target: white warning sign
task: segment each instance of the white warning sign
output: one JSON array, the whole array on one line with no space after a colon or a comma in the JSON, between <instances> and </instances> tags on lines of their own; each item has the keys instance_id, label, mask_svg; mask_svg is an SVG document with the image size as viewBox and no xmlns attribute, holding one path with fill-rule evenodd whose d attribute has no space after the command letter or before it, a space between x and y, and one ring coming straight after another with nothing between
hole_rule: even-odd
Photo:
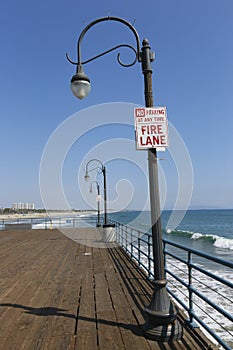
<instances>
[{"instance_id":1,"label":"white warning sign","mask_svg":"<svg viewBox=\"0 0 233 350\"><path fill-rule=\"evenodd\" d=\"M135 124L136 138L136 145L137 149L159 148L158 150L168 147L168 125L167 120L166 107L152 107L150 108L135 108L134 111Z\"/></svg>"}]
</instances>

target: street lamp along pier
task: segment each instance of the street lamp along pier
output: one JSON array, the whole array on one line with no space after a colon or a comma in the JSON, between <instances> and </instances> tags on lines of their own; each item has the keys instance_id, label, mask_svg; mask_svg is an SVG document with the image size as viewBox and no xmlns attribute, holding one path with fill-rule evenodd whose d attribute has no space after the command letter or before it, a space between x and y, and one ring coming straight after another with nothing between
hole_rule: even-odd
<instances>
[{"instance_id":1,"label":"street lamp along pier","mask_svg":"<svg viewBox=\"0 0 233 350\"><path fill-rule=\"evenodd\" d=\"M104 164L98 159L92 159L86 163L85 175L84 177L85 181L89 181L90 179L89 172L96 170L99 174L103 174L104 199L104 222L102 226L103 230L102 234L103 236L103 240L106 242L115 242L115 225L108 222L107 213L107 189L106 172L106 168ZM100 220L100 213L99 215L100 205L99 200L97 201L98 207L98 222L97 227L101 227ZM98 166L91 169L89 169L89 165L93 162L100 164ZM100 199L100 196L99 187L97 187L98 195L98 199ZM97 181L93 181L96 182L97 184Z\"/></svg>"},{"instance_id":2,"label":"street lamp along pier","mask_svg":"<svg viewBox=\"0 0 233 350\"><path fill-rule=\"evenodd\" d=\"M97 19L93 21L83 29L79 37L77 45L77 62L72 61L66 53L68 61L77 66L76 74L71 78L71 89L74 95L80 99L82 99L88 95L90 91L90 79L84 72L83 65L92 61L112 51L122 47L127 47L135 53L135 58L132 63L126 64L122 63L119 52L117 56L119 64L125 67L129 67L133 65L137 62L141 63L142 72L144 77L144 87L145 107L154 107L153 100L152 77L152 69L151 64L154 60L155 55L151 50L148 40L144 39L142 42L142 48L140 48L140 43L139 36L135 28L127 21L121 18L109 16ZM156 148L148 148L148 161L149 177L150 199L151 223L154 269L154 279L153 283L154 287L153 294L149 305L145 307L146 323L143 325L144 333L148 338L158 341L174 341L180 339L183 333L182 327L177 318L178 310L172 302L167 292L166 284L162 240L162 231L160 213L159 183L158 178L157 152ZM81 43L83 38L88 30L95 25L105 21L114 21L119 22L128 27L134 35L136 42L136 48L130 45L122 44L95 56L86 61L82 61L81 54Z\"/></svg>"},{"instance_id":3,"label":"street lamp along pier","mask_svg":"<svg viewBox=\"0 0 233 350\"><path fill-rule=\"evenodd\" d=\"M87 162L86 166L84 179L88 182L90 178L89 173L90 171L97 170L97 172L101 173L103 174L104 186L104 225L106 225L108 224L107 213L107 194L106 175L106 168L100 160L96 159L91 159L91 160ZM100 166L89 169L89 165L91 162L95 162L99 163ZM100 194L99 192L98 195Z\"/></svg>"}]
</instances>

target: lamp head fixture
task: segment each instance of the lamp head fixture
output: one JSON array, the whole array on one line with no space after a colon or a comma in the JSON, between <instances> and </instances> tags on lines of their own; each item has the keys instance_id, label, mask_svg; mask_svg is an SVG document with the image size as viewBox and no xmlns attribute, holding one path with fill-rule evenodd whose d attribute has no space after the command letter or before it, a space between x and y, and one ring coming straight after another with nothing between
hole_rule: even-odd
<instances>
[{"instance_id":1,"label":"lamp head fixture","mask_svg":"<svg viewBox=\"0 0 233 350\"><path fill-rule=\"evenodd\" d=\"M81 64L77 66L77 70L76 74L72 77L70 86L71 88L72 93L78 98L81 99L85 98L89 93L91 88L90 80L89 78L84 72Z\"/></svg>"},{"instance_id":2,"label":"lamp head fixture","mask_svg":"<svg viewBox=\"0 0 233 350\"><path fill-rule=\"evenodd\" d=\"M88 171L86 170L84 178L86 182L88 182L90 178L89 174L88 176Z\"/></svg>"}]
</instances>

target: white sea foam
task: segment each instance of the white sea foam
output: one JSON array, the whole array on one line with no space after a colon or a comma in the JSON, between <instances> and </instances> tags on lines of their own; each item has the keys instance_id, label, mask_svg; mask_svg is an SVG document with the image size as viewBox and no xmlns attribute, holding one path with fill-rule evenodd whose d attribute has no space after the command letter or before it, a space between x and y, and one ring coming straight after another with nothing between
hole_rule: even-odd
<instances>
[{"instance_id":1,"label":"white sea foam","mask_svg":"<svg viewBox=\"0 0 233 350\"><path fill-rule=\"evenodd\" d=\"M178 234L180 233L190 235L190 239L195 240L204 239L208 239L211 243L212 241L213 246L219 248L229 250L233 250L233 239L231 239L223 237L217 235L198 233L200 232L196 232L181 230L172 230L168 228L166 228L166 232L169 234L176 233L174 234Z\"/></svg>"},{"instance_id":2,"label":"white sea foam","mask_svg":"<svg viewBox=\"0 0 233 350\"><path fill-rule=\"evenodd\" d=\"M192 233L191 239L196 240L204 236L202 235L204 234L198 233L194 233L193 235Z\"/></svg>"},{"instance_id":3,"label":"white sea foam","mask_svg":"<svg viewBox=\"0 0 233 350\"><path fill-rule=\"evenodd\" d=\"M219 306L230 314L233 314L232 289L214 280L198 271L193 271L193 275L192 286L212 302ZM227 342L232 341L232 334L229 334L226 330L232 331L232 322L217 311L194 294L193 299L194 303L193 308L197 316L201 318L220 338ZM168 284L171 290L184 302L188 305L188 292L186 288L180 284L174 279L168 275ZM220 276L226 280L230 281L232 277L232 271L215 271L216 275ZM168 262L168 268L174 273L178 275L180 274L175 265L170 260L170 265ZM186 266L183 264L179 263L179 269L185 270ZM202 330L205 334L212 339L208 332ZM183 279L184 279L184 276L179 276Z\"/></svg>"},{"instance_id":4,"label":"white sea foam","mask_svg":"<svg viewBox=\"0 0 233 350\"><path fill-rule=\"evenodd\" d=\"M228 239L223 237L219 237L217 235L215 241L213 245L216 247L226 249L233 250L233 241L232 239Z\"/></svg>"},{"instance_id":5,"label":"white sea foam","mask_svg":"<svg viewBox=\"0 0 233 350\"><path fill-rule=\"evenodd\" d=\"M233 310L232 289L200 272L194 269L193 268L192 277L192 286L208 299L230 314L233 314ZM193 293L193 308L195 313L201 319L222 339L226 342L232 342L232 332L233 330L231 321L198 297ZM189 304L189 294L188 289L167 273L168 287L184 303L188 306ZM183 280L188 285L188 269L186 264L176 261L169 257L166 261L166 265L169 270ZM232 281L232 271L224 270L214 270L215 274L228 281ZM217 343L210 335L210 334L201 327L202 331L214 342ZM144 258L142 263L147 264L147 259ZM204 268L201 264L197 265ZM188 318L187 311L186 313ZM227 332L231 332L231 334Z\"/></svg>"},{"instance_id":6,"label":"white sea foam","mask_svg":"<svg viewBox=\"0 0 233 350\"><path fill-rule=\"evenodd\" d=\"M53 229L58 228L62 226L70 226L72 223L72 218L65 218L63 219L55 219L44 221L40 223L37 223L32 225L32 229L44 229L48 228Z\"/></svg>"}]
</instances>

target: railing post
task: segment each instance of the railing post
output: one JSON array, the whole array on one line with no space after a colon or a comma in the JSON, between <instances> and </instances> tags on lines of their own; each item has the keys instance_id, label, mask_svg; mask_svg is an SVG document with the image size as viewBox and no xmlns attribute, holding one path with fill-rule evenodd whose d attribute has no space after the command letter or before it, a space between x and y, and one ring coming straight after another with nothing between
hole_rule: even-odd
<instances>
[{"instance_id":1,"label":"railing post","mask_svg":"<svg viewBox=\"0 0 233 350\"><path fill-rule=\"evenodd\" d=\"M133 237L133 230L131 227L130 232L130 239L131 253L131 259L133 256L133 241L132 243Z\"/></svg>"},{"instance_id":2,"label":"railing post","mask_svg":"<svg viewBox=\"0 0 233 350\"><path fill-rule=\"evenodd\" d=\"M110 220L110 224L111 223L115 224L115 231L116 237L116 241L119 242L118 231L118 225L114 220Z\"/></svg>"},{"instance_id":3,"label":"railing post","mask_svg":"<svg viewBox=\"0 0 233 350\"><path fill-rule=\"evenodd\" d=\"M118 224L119 239L119 242L122 246L123 240L123 234L121 226L121 224Z\"/></svg>"},{"instance_id":4,"label":"railing post","mask_svg":"<svg viewBox=\"0 0 233 350\"><path fill-rule=\"evenodd\" d=\"M117 242L120 243L119 226L118 222L114 221L116 229L116 232Z\"/></svg>"},{"instance_id":5,"label":"railing post","mask_svg":"<svg viewBox=\"0 0 233 350\"><path fill-rule=\"evenodd\" d=\"M189 318L188 323L191 328L196 328L198 327L195 321L194 322L193 314L194 310L193 309L193 300L192 283L192 254L189 250L188 253L188 263L187 261L188 267L188 284L189 302L189 309L188 314L189 312Z\"/></svg>"},{"instance_id":6,"label":"railing post","mask_svg":"<svg viewBox=\"0 0 233 350\"><path fill-rule=\"evenodd\" d=\"M164 263L164 267L165 279L167 274L166 271L166 243L167 242L163 241L163 249Z\"/></svg>"},{"instance_id":7,"label":"railing post","mask_svg":"<svg viewBox=\"0 0 233 350\"><path fill-rule=\"evenodd\" d=\"M148 254L148 262L149 274L148 278L149 276L149 279L153 278L153 273L151 271L151 244L150 239L151 241L151 236L148 235L147 237L148 241L147 240Z\"/></svg>"},{"instance_id":8,"label":"railing post","mask_svg":"<svg viewBox=\"0 0 233 350\"><path fill-rule=\"evenodd\" d=\"M140 264L141 260L141 244L140 235L140 231L136 231L138 232L138 263L140 268L141 262Z\"/></svg>"},{"instance_id":9,"label":"railing post","mask_svg":"<svg viewBox=\"0 0 233 350\"><path fill-rule=\"evenodd\" d=\"M119 225L120 239L120 243L123 248L123 231L122 226L120 223Z\"/></svg>"}]
</instances>

